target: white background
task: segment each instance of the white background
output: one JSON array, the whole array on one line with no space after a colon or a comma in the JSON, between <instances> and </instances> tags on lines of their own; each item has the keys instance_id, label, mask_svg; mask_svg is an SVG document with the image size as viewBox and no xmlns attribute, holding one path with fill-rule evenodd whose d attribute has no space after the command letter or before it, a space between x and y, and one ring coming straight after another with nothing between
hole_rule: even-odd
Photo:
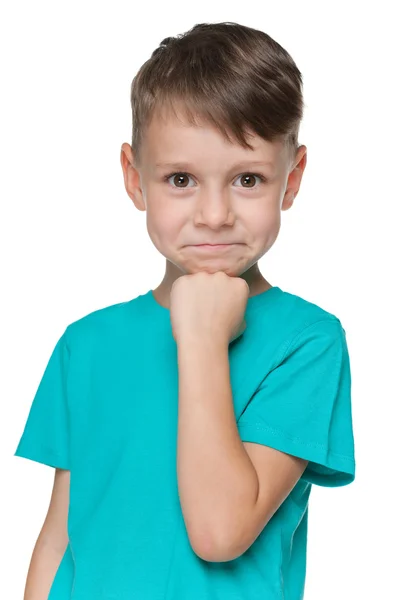
<instances>
[{"instance_id":1,"label":"white background","mask_svg":"<svg viewBox=\"0 0 400 600\"><path fill-rule=\"evenodd\" d=\"M54 476L53 468L13 456L37 386L56 341L69 323L99 308L130 299L157 286L162 279L165 261L148 238L144 213L137 211L124 189L119 150L131 137L130 84L136 72L164 37L176 35L201 22L235 21L265 31L289 51L303 75L306 109L299 140L308 147L308 161L298 196L291 210L282 213L281 233L272 249L259 261L261 271L270 282L317 304L339 317L346 331L352 367L353 414L357 470L354 484L336 489L313 486L310 506L305 600L345 600L394 597L398 588L398 496L393 494L398 476L399 328L398 322L399 190L399 45L394 2L245 2L170 2L163 4L128 2L16 1L2 2L0 18L1 91L0 134L1 358L0 438L2 486L0 521L1 567L0 598L21 600L30 557L48 507Z\"/></svg>"}]
</instances>

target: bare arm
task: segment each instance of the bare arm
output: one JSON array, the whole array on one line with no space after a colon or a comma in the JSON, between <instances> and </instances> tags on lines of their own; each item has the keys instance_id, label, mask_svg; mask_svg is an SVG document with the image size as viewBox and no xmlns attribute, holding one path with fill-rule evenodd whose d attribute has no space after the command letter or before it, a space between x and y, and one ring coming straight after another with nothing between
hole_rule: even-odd
<instances>
[{"instance_id":1,"label":"bare arm","mask_svg":"<svg viewBox=\"0 0 400 600\"><path fill-rule=\"evenodd\" d=\"M70 471L60 469L56 469L52 494L48 511L46 518L35 545L29 567L23 600L47 600L55 575L68 544L67 522L69 503Z\"/></svg>"},{"instance_id":2,"label":"bare arm","mask_svg":"<svg viewBox=\"0 0 400 600\"><path fill-rule=\"evenodd\" d=\"M206 560L226 541L227 533L237 528L241 530L249 512L256 503L259 485L256 471L241 441L236 424L230 382L228 347L213 340L199 338L195 342L184 340L178 344L179 384L179 405L177 465L179 494L185 522L191 544L196 553Z\"/></svg>"},{"instance_id":3,"label":"bare arm","mask_svg":"<svg viewBox=\"0 0 400 600\"><path fill-rule=\"evenodd\" d=\"M297 482L307 465L307 461L263 445L241 441L234 412L230 376L228 345L217 340L199 337L195 341L185 340L178 343L179 387L178 452L177 461L179 494L188 535L193 549L203 560L222 561L233 560L246 551L258 536Z\"/></svg>"}]
</instances>

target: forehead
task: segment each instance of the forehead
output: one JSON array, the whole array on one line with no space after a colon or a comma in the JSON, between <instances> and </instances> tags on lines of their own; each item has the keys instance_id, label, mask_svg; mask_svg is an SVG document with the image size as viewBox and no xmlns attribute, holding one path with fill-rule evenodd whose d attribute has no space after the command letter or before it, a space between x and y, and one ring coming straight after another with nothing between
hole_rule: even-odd
<instances>
[{"instance_id":1,"label":"forehead","mask_svg":"<svg viewBox=\"0 0 400 600\"><path fill-rule=\"evenodd\" d=\"M154 166L184 167L192 162L204 161L207 156L211 162L215 160L242 163L249 163L268 166L275 166L281 160L284 147L281 141L268 142L250 130L246 132L246 140L254 149L242 147L229 131L229 140L225 138L218 128L197 116L195 124L191 124L185 114L181 112L176 115L172 111L165 110L154 114L143 137L143 156Z\"/></svg>"}]
</instances>

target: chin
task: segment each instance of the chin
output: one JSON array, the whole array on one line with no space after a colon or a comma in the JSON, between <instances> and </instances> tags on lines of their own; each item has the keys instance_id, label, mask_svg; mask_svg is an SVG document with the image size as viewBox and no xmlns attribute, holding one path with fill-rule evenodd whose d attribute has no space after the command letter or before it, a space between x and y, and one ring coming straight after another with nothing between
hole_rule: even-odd
<instances>
[{"instance_id":1,"label":"chin","mask_svg":"<svg viewBox=\"0 0 400 600\"><path fill-rule=\"evenodd\" d=\"M235 266L224 265L220 265L205 264L201 265L190 266L183 269L187 274L192 274L200 272L205 272L211 274L218 272L223 272L227 275L233 277L239 276L240 269L233 267Z\"/></svg>"}]
</instances>

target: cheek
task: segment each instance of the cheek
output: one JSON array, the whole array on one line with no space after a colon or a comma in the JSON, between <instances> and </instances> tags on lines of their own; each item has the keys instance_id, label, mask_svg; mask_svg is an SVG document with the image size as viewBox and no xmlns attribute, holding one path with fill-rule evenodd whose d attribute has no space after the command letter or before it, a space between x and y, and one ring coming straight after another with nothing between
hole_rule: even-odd
<instances>
[{"instance_id":1,"label":"cheek","mask_svg":"<svg viewBox=\"0 0 400 600\"><path fill-rule=\"evenodd\" d=\"M255 240L259 241L262 244L276 238L279 231L280 225L280 211L278 210L276 211L266 211L261 214L259 214L257 219L252 222L251 231L253 235Z\"/></svg>"},{"instance_id":2,"label":"cheek","mask_svg":"<svg viewBox=\"0 0 400 600\"><path fill-rule=\"evenodd\" d=\"M149 235L156 247L160 250L160 245L168 245L176 242L179 238L179 233L183 226L182 215L179 215L174 212L169 204L168 210L162 203L153 202L151 206L149 204L146 215L146 222Z\"/></svg>"}]
</instances>

